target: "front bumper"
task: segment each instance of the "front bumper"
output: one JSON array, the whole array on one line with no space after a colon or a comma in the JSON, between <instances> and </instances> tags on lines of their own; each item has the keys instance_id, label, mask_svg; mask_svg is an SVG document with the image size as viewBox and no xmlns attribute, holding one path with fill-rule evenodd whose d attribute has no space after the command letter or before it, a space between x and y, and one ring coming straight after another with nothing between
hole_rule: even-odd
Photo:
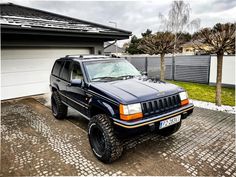
<instances>
[{"instance_id":1,"label":"front bumper","mask_svg":"<svg viewBox=\"0 0 236 177\"><path fill-rule=\"evenodd\" d=\"M178 109L167 113L156 116L156 115L149 118L136 121L132 122L122 121L124 120L114 119L113 117L114 124L115 124L122 127L131 129L134 128L140 127L157 122L161 121L162 120L166 119L179 115L184 114L185 116L188 112L192 112L194 108L194 105L191 103Z\"/></svg>"}]
</instances>

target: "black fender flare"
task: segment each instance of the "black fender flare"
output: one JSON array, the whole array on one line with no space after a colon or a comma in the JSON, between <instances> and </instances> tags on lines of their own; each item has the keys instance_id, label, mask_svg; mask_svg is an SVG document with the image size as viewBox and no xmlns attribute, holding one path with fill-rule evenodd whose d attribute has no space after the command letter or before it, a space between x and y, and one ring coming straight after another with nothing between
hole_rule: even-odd
<instances>
[{"instance_id":1,"label":"black fender flare","mask_svg":"<svg viewBox=\"0 0 236 177\"><path fill-rule=\"evenodd\" d=\"M52 84L54 85L50 85L52 93L54 90L58 91L59 90L59 86L56 84Z\"/></svg>"},{"instance_id":2,"label":"black fender flare","mask_svg":"<svg viewBox=\"0 0 236 177\"><path fill-rule=\"evenodd\" d=\"M112 108L111 104L113 104L109 102L101 99L92 99L92 97L89 101L89 116L92 117L92 113L94 108L97 109L103 110L102 111L102 112L107 114L108 116L113 117L115 115L114 104Z\"/></svg>"}]
</instances>

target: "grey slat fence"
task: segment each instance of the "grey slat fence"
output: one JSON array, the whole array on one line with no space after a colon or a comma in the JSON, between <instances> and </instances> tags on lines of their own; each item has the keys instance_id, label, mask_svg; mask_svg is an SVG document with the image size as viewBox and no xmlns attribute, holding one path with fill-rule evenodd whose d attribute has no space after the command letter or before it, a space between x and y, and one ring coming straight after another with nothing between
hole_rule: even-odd
<instances>
[{"instance_id":1,"label":"grey slat fence","mask_svg":"<svg viewBox=\"0 0 236 177\"><path fill-rule=\"evenodd\" d=\"M165 68L166 66L165 75L165 79L169 80L184 81L202 83L209 83L210 61L210 55L205 55L203 56L176 56L174 60L173 57L165 57ZM160 76L160 57L156 56L150 56L146 57L140 56L134 56L128 55L130 56L126 56L126 59L132 63L139 71L145 71L148 73L148 77L155 78L159 78Z\"/></svg>"}]
</instances>

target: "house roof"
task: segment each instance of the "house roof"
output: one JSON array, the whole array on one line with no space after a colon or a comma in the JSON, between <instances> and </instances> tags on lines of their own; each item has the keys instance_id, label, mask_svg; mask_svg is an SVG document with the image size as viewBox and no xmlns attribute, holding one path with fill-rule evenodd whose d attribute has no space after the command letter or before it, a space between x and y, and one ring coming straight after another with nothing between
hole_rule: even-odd
<instances>
[{"instance_id":1,"label":"house roof","mask_svg":"<svg viewBox=\"0 0 236 177\"><path fill-rule=\"evenodd\" d=\"M197 45L205 45L199 41L195 41L197 40L193 41L187 42L181 45L183 47L193 47Z\"/></svg>"},{"instance_id":2,"label":"house roof","mask_svg":"<svg viewBox=\"0 0 236 177\"><path fill-rule=\"evenodd\" d=\"M104 43L104 53L116 53L116 47L115 43L105 42ZM125 51L126 50L118 46L117 47L117 53L124 53Z\"/></svg>"},{"instance_id":3,"label":"house roof","mask_svg":"<svg viewBox=\"0 0 236 177\"><path fill-rule=\"evenodd\" d=\"M10 3L6 3L4 4L0 4L1 10L0 21L2 30L7 28L10 29L26 30L26 33L34 31L34 30L46 32L55 32L70 33L75 35L81 34L101 36L109 36L113 39L125 39L129 37L132 33L128 31L107 26L83 20L65 16L49 12L31 8L18 5Z\"/></svg>"},{"instance_id":4,"label":"house roof","mask_svg":"<svg viewBox=\"0 0 236 177\"><path fill-rule=\"evenodd\" d=\"M108 42L104 42L104 53L116 53L116 47L115 42L112 43ZM122 47L117 46L117 53L125 53L125 49L121 48Z\"/></svg>"}]
</instances>

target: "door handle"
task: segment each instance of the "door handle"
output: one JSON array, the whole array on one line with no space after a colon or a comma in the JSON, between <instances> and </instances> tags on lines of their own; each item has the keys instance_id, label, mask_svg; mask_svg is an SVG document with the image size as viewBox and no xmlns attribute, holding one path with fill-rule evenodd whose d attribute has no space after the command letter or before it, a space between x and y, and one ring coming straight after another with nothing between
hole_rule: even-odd
<instances>
[{"instance_id":1,"label":"door handle","mask_svg":"<svg viewBox=\"0 0 236 177\"><path fill-rule=\"evenodd\" d=\"M58 82L60 82L60 80L58 79L55 80Z\"/></svg>"}]
</instances>

